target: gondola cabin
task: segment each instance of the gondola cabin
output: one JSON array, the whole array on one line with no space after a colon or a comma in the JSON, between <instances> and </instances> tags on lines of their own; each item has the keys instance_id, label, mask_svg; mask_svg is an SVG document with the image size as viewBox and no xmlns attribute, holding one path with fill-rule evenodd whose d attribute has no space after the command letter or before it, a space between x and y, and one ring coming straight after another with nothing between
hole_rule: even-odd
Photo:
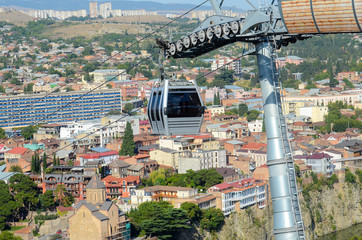
<instances>
[{"instance_id":1,"label":"gondola cabin","mask_svg":"<svg viewBox=\"0 0 362 240\"><path fill-rule=\"evenodd\" d=\"M155 84L151 92L149 102L147 108L147 112L150 122L153 134L162 135L190 135L199 134L205 108L201 99L196 83L180 80L165 80Z\"/></svg>"}]
</instances>

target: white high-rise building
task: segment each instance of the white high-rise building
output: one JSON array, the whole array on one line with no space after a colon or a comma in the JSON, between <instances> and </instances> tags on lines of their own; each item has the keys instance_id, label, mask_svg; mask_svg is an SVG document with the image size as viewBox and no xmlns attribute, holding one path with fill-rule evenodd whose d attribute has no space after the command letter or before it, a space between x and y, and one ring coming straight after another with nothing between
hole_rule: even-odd
<instances>
[{"instance_id":1,"label":"white high-rise building","mask_svg":"<svg viewBox=\"0 0 362 240\"><path fill-rule=\"evenodd\" d=\"M98 16L98 2L93 1L89 3L90 17L91 18L97 18Z\"/></svg>"},{"instance_id":2,"label":"white high-rise building","mask_svg":"<svg viewBox=\"0 0 362 240\"><path fill-rule=\"evenodd\" d=\"M112 7L110 2L106 3L104 3L99 5L99 16L100 14L103 18L107 18L111 16L111 13Z\"/></svg>"}]
</instances>

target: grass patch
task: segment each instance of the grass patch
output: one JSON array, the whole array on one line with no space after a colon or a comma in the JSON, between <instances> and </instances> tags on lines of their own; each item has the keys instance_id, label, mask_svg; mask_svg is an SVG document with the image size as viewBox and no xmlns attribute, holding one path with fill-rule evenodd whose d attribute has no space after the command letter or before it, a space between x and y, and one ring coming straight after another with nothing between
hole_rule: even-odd
<instances>
[{"instance_id":1,"label":"grass patch","mask_svg":"<svg viewBox=\"0 0 362 240\"><path fill-rule=\"evenodd\" d=\"M13 232L21 229L27 226L12 226L9 231L13 231Z\"/></svg>"}]
</instances>

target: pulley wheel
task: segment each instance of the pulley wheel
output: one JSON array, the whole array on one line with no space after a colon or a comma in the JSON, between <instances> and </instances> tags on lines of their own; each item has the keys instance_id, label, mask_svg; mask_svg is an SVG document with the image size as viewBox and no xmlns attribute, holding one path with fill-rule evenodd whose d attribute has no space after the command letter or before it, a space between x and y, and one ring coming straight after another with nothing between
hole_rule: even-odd
<instances>
[{"instance_id":1,"label":"pulley wheel","mask_svg":"<svg viewBox=\"0 0 362 240\"><path fill-rule=\"evenodd\" d=\"M231 30L234 34L238 34L240 27L238 21L235 21L231 23Z\"/></svg>"},{"instance_id":2,"label":"pulley wheel","mask_svg":"<svg viewBox=\"0 0 362 240\"><path fill-rule=\"evenodd\" d=\"M220 38L222 35L222 27L220 25L216 25L214 28L214 33L217 38Z\"/></svg>"},{"instance_id":3,"label":"pulley wheel","mask_svg":"<svg viewBox=\"0 0 362 240\"><path fill-rule=\"evenodd\" d=\"M197 44L198 38L198 37L196 33L192 33L190 36L191 41L192 45L196 46L195 45Z\"/></svg>"},{"instance_id":4,"label":"pulley wheel","mask_svg":"<svg viewBox=\"0 0 362 240\"><path fill-rule=\"evenodd\" d=\"M171 43L169 48L169 52L173 57L176 53L176 47L175 43Z\"/></svg>"},{"instance_id":5,"label":"pulley wheel","mask_svg":"<svg viewBox=\"0 0 362 240\"><path fill-rule=\"evenodd\" d=\"M211 40L214 36L213 29L210 27L209 27L206 32L206 35L209 40Z\"/></svg>"},{"instance_id":6,"label":"pulley wheel","mask_svg":"<svg viewBox=\"0 0 362 240\"><path fill-rule=\"evenodd\" d=\"M191 43L190 37L189 36L185 36L182 40L183 40L183 44L186 49L188 49L190 47Z\"/></svg>"},{"instance_id":7,"label":"pulley wheel","mask_svg":"<svg viewBox=\"0 0 362 240\"><path fill-rule=\"evenodd\" d=\"M223 31L226 36L228 36L230 33L230 25L227 23L223 25Z\"/></svg>"},{"instance_id":8,"label":"pulley wheel","mask_svg":"<svg viewBox=\"0 0 362 240\"><path fill-rule=\"evenodd\" d=\"M206 35L204 30L200 30L198 33L198 38L201 43L203 43L206 39Z\"/></svg>"},{"instance_id":9,"label":"pulley wheel","mask_svg":"<svg viewBox=\"0 0 362 240\"><path fill-rule=\"evenodd\" d=\"M178 52L181 52L183 49L183 45L181 40L178 40L176 43L176 48Z\"/></svg>"}]
</instances>

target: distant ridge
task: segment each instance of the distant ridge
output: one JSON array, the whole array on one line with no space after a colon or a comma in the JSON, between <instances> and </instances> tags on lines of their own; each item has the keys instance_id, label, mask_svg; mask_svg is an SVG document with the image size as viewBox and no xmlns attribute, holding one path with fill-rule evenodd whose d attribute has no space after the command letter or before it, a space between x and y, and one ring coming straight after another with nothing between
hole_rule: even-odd
<instances>
[{"instance_id":1,"label":"distant ridge","mask_svg":"<svg viewBox=\"0 0 362 240\"><path fill-rule=\"evenodd\" d=\"M49 9L61 11L71 11L83 9L89 10L89 1L79 0L64 0L60 1L46 0L31 1L21 0L1 0L1 7L15 7L33 9L42 10ZM168 4L156 2L146 1L137 1L124 0L120 1L112 1L112 9L131 10L135 10L144 9L147 11L186 11L196 6L197 5L192 4L172 3ZM197 9L200 10L208 10L212 8L208 6L203 6ZM229 7L225 7L226 10L229 10ZM99 3L103 3L105 1L99 1ZM238 11L244 11L239 9Z\"/></svg>"},{"instance_id":2,"label":"distant ridge","mask_svg":"<svg viewBox=\"0 0 362 240\"><path fill-rule=\"evenodd\" d=\"M0 12L0 21L5 21L19 26L23 26L27 25L28 22L33 20L33 18L27 15L16 10L12 9L13 10L9 10L2 12Z\"/></svg>"}]
</instances>

